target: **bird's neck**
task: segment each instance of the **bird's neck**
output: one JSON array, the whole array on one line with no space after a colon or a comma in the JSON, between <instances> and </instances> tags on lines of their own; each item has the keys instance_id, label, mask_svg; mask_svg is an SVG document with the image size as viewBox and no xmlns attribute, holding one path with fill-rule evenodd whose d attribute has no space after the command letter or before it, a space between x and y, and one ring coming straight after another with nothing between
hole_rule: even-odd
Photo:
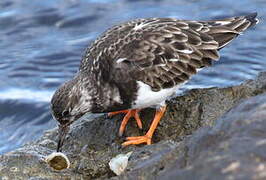
<instances>
[{"instance_id":1,"label":"bird's neck","mask_svg":"<svg viewBox=\"0 0 266 180\"><path fill-rule=\"evenodd\" d=\"M76 85L73 88L74 91L78 91L77 94L79 94L79 100L80 106L84 106L84 108L90 108L90 112L95 113L101 113L114 111L119 110L126 108L122 98L121 93L119 89L115 84L105 80L104 79L99 77L100 73L99 76L95 76L95 74L78 73L76 77L73 79L77 82L73 83Z\"/></svg>"}]
</instances>

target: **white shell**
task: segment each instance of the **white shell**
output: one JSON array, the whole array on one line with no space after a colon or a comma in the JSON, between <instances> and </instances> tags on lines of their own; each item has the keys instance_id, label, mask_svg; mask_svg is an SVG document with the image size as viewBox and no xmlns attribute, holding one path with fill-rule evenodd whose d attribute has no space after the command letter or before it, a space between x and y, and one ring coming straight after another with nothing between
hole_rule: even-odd
<instances>
[{"instance_id":1,"label":"white shell","mask_svg":"<svg viewBox=\"0 0 266 180\"><path fill-rule=\"evenodd\" d=\"M110 169L117 175L120 175L126 168L128 164L128 160L132 153L133 152L130 152L126 154L120 154L110 160L109 165Z\"/></svg>"},{"instance_id":2,"label":"white shell","mask_svg":"<svg viewBox=\"0 0 266 180\"><path fill-rule=\"evenodd\" d=\"M70 162L67 156L64 154L60 152L54 152L52 153L45 158L46 163L48 163L49 164L54 158L60 156L58 157L62 157L63 160L64 158L65 163L66 161L67 167L65 168L69 168L70 166Z\"/></svg>"}]
</instances>

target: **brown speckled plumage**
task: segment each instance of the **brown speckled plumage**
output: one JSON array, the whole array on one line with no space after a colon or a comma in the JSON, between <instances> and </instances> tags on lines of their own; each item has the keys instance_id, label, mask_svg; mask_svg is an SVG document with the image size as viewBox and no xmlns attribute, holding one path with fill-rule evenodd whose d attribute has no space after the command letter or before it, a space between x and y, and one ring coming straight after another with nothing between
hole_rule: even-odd
<instances>
[{"instance_id":1,"label":"brown speckled plumage","mask_svg":"<svg viewBox=\"0 0 266 180\"><path fill-rule=\"evenodd\" d=\"M190 76L196 73L196 69L211 65L211 60L219 60L219 55L218 50L222 48L245 30L256 22L255 18L256 13L245 16L234 17L221 20L205 21L186 21L169 18L161 18L139 19L115 26L107 31L91 45L88 49L84 58L81 63L80 71L91 71L105 61L109 61L109 66L114 69L126 68L130 75L136 79L150 85L154 91L158 91L163 88L168 88L188 80ZM118 64L117 59L125 59Z\"/></svg>"},{"instance_id":2,"label":"brown speckled plumage","mask_svg":"<svg viewBox=\"0 0 266 180\"><path fill-rule=\"evenodd\" d=\"M170 96L184 83L201 68L211 65L213 60L219 60L219 55L218 51L230 42L249 27L258 22L256 18L257 14L254 13L249 15L230 18L221 20L203 21L197 21L179 20L171 18L159 18L139 19L131 21L115 26L107 31L93 43L87 50L81 62L79 71L73 79L67 82L58 89L54 95L51 102L51 107L53 116L60 124L60 139L58 145L59 152L65 136L71 123L87 112L96 113L132 109L138 109L156 105L162 105L166 99ZM153 129L147 133L149 137L145 136L143 142L151 143L151 137L157 125L152 125ZM165 109L165 106L157 114L157 120L153 122L158 123ZM126 142L126 144L133 144L137 142Z\"/></svg>"}]
</instances>

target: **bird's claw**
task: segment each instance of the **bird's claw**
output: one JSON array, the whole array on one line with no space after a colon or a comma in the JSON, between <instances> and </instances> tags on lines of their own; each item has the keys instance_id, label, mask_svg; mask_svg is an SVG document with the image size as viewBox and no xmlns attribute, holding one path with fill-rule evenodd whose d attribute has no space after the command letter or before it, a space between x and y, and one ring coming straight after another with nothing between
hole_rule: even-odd
<instances>
[{"instance_id":1,"label":"bird's claw","mask_svg":"<svg viewBox=\"0 0 266 180\"><path fill-rule=\"evenodd\" d=\"M125 139L128 140L123 143L122 142L122 146L135 145L146 143L148 145L152 144L151 143L151 138L150 136L146 134L147 135L142 136L128 137Z\"/></svg>"}]
</instances>

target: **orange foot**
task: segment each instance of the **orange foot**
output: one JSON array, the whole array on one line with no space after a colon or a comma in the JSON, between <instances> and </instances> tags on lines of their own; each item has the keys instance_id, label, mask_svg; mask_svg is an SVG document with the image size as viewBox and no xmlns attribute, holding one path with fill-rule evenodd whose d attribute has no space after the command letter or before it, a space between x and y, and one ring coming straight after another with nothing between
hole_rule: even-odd
<instances>
[{"instance_id":1,"label":"orange foot","mask_svg":"<svg viewBox=\"0 0 266 180\"><path fill-rule=\"evenodd\" d=\"M123 146L132 145L140 144L145 143L148 145L152 144L151 143L151 140L154 132L156 128L166 109L166 106L164 106L162 107L156 111L155 117L150 127L150 128L146 134L147 135L141 136L131 137L127 137L127 141L122 144Z\"/></svg>"},{"instance_id":2,"label":"orange foot","mask_svg":"<svg viewBox=\"0 0 266 180\"><path fill-rule=\"evenodd\" d=\"M108 116L112 116L118 114L125 113L126 115L124 117L119 129L119 136L122 136L129 119L132 117L134 117L136 121L139 128L142 129L142 123L140 119L139 114L138 114L140 110L136 109L131 109L133 110L125 110L113 112L108 113Z\"/></svg>"},{"instance_id":3,"label":"orange foot","mask_svg":"<svg viewBox=\"0 0 266 180\"><path fill-rule=\"evenodd\" d=\"M128 137L126 139L127 141L123 143L122 142L122 146L133 145L133 144L135 145L145 143L148 145L152 144L151 143L151 138L153 137L151 137L146 134L147 135L142 136Z\"/></svg>"}]
</instances>

